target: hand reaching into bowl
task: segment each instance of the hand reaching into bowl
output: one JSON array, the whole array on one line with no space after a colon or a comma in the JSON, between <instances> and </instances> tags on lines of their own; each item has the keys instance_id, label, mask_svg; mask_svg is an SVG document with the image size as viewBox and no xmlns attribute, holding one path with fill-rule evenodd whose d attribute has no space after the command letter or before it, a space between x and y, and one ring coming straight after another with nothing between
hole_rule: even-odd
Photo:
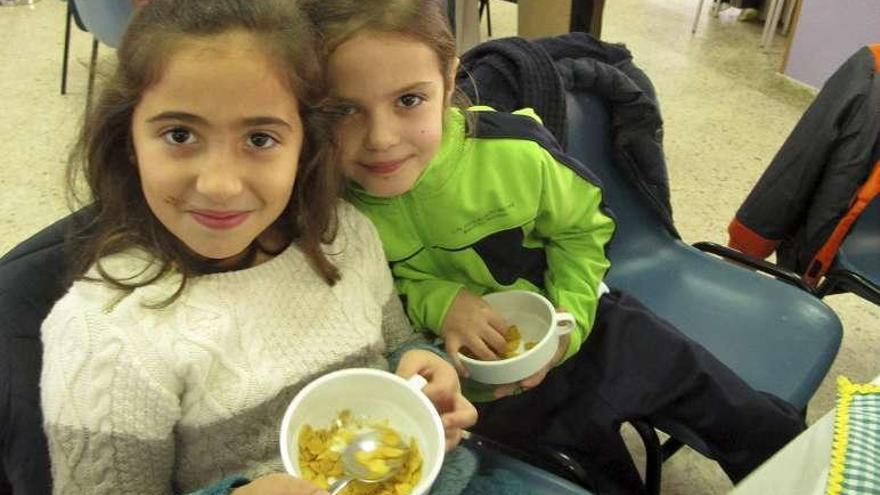
<instances>
[{"instance_id":1,"label":"hand reaching into bowl","mask_svg":"<svg viewBox=\"0 0 880 495\"><path fill-rule=\"evenodd\" d=\"M559 346L552 360L538 371L532 375L518 382L500 385L495 389L494 394L496 398L501 398L512 394L519 389L528 390L537 386L542 382L551 369L557 365L562 359L568 347L570 336L566 335L560 337L559 342Z\"/></svg>"},{"instance_id":2,"label":"hand reaching into bowl","mask_svg":"<svg viewBox=\"0 0 880 495\"><path fill-rule=\"evenodd\" d=\"M458 354L461 348L466 348L475 358L486 361L498 360L504 355L507 345L505 338L509 326L503 317L496 312L490 305L480 297L462 288L450 306L444 319L441 330L445 344L445 348L462 377L468 377L467 368L459 361Z\"/></svg>"},{"instance_id":3,"label":"hand reaching into bowl","mask_svg":"<svg viewBox=\"0 0 880 495\"><path fill-rule=\"evenodd\" d=\"M424 377L429 382L422 390L435 406L440 414L445 432L446 451L451 450L460 442L464 430L477 422L477 412L474 406L462 395L458 374L453 366L435 353L424 350L412 350L404 353L396 370L396 374L405 378L418 374Z\"/></svg>"}]
</instances>

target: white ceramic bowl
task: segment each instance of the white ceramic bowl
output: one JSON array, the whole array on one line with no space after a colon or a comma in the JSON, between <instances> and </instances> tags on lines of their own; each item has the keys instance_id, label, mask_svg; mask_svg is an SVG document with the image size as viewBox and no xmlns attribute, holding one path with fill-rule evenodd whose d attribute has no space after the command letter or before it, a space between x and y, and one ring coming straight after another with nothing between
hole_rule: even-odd
<instances>
[{"instance_id":1,"label":"white ceramic bowl","mask_svg":"<svg viewBox=\"0 0 880 495\"><path fill-rule=\"evenodd\" d=\"M537 342L533 348L509 359L493 361L485 361L459 354L461 360L468 368L472 380L487 384L500 384L513 383L531 376L551 361L558 348L560 337L571 332L577 322L571 314L563 312L557 313L552 304L540 294L521 290L513 290L484 295L483 299L511 325L518 326L522 339L522 345L527 342Z\"/></svg>"},{"instance_id":2,"label":"white ceramic bowl","mask_svg":"<svg viewBox=\"0 0 880 495\"><path fill-rule=\"evenodd\" d=\"M439 472L445 454L445 435L440 417L432 402L420 391L426 382L419 374L407 380L388 372L373 369L355 368L341 370L327 374L311 382L296 395L289 405L283 417L280 434L281 457L287 472L301 478L299 466L298 436L302 427L307 424L318 429L328 428L343 410L349 410L356 417L363 417L373 420L388 420L388 424L406 439L414 438L423 458L421 479L411 492L415 495L426 494Z\"/></svg>"}]
</instances>

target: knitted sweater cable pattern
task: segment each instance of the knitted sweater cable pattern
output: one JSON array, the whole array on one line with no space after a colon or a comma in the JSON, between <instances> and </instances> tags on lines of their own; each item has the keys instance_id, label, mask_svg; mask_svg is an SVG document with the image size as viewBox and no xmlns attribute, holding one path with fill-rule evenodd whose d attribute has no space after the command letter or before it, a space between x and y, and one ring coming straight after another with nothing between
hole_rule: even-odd
<instances>
[{"instance_id":1,"label":"knitted sweater cable pattern","mask_svg":"<svg viewBox=\"0 0 880 495\"><path fill-rule=\"evenodd\" d=\"M317 376L339 368L356 366L387 367L385 355L414 336L396 297L380 243L372 224L347 204L342 203L338 237L326 250L343 275L341 281L331 288L311 268L302 252L293 246L271 260L250 269L202 276L192 279L181 297L162 310L146 307L164 299L176 289L178 281L174 275L125 295L101 282L78 281L56 305L43 325L44 365L41 381L43 406L56 493L159 494L190 492L234 473L251 478L282 469L277 439L285 406L304 385ZM129 252L102 260L102 266L115 274L141 274L150 262L141 254Z\"/></svg>"}]
</instances>

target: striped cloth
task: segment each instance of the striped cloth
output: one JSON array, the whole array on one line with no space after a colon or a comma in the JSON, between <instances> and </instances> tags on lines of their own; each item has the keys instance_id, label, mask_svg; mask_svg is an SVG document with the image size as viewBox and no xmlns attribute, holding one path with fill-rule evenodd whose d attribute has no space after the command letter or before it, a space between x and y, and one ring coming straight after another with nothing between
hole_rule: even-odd
<instances>
[{"instance_id":1,"label":"striped cloth","mask_svg":"<svg viewBox=\"0 0 880 495\"><path fill-rule=\"evenodd\" d=\"M844 377L838 377L838 396L833 437L831 467L828 479L827 495L874 494L880 495L880 385L870 384L855 384Z\"/></svg>"}]
</instances>

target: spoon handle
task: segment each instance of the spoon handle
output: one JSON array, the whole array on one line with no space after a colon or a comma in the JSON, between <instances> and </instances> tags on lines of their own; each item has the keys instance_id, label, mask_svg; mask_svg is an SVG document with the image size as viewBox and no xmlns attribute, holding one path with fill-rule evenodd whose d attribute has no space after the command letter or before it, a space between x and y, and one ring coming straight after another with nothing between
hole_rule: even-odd
<instances>
[{"instance_id":1,"label":"spoon handle","mask_svg":"<svg viewBox=\"0 0 880 495\"><path fill-rule=\"evenodd\" d=\"M335 482L329 487L329 491L330 495L337 495L351 482L353 478L349 477L342 477Z\"/></svg>"}]
</instances>

